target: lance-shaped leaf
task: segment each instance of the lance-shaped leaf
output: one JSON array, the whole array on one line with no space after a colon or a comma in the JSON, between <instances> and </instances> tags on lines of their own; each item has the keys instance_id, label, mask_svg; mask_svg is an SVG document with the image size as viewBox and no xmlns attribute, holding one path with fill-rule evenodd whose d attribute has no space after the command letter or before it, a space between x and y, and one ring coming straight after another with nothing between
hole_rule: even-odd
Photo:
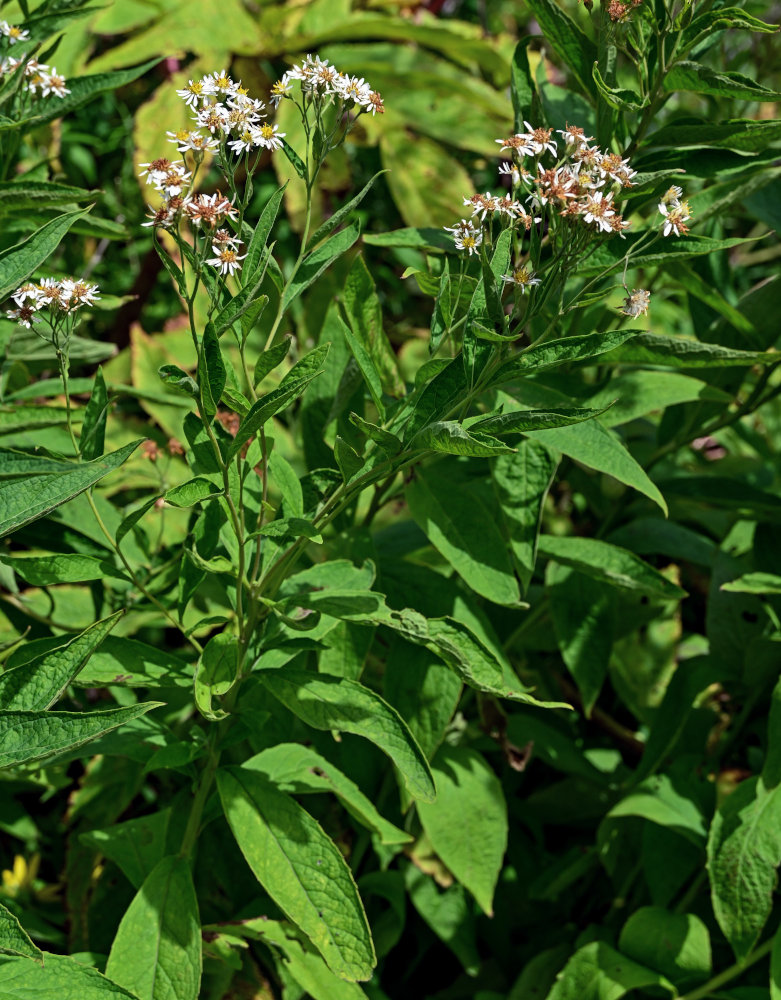
<instances>
[{"instance_id":1,"label":"lance-shaped leaf","mask_svg":"<svg viewBox=\"0 0 781 1000\"><path fill-rule=\"evenodd\" d=\"M46 261L58 246L72 225L89 212L90 208L65 213L48 222L24 240L0 253L0 300L4 299L32 275L35 270Z\"/></svg>"},{"instance_id":2,"label":"lance-shaped leaf","mask_svg":"<svg viewBox=\"0 0 781 1000\"><path fill-rule=\"evenodd\" d=\"M241 271L241 282L244 287L251 286L255 283L256 272L261 263L266 246L280 207L287 183L287 181L273 193L266 203L247 247L247 255Z\"/></svg>"},{"instance_id":3,"label":"lance-shaped leaf","mask_svg":"<svg viewBox=\"0 0 781 1000\"><path fill-rule=\"evenodd\" d=\"M405 723L394 709L376 694L356 681L312 672L292 667L283 667L278 669L259 672L257 676L267 689L305 723L319 730L339 730L355 734L371 741L390 758L403 776L407 789L413 797L427 801L434 800L435 788L427 760Z\"/></svg>"},{"instance_id":4,"label":"lance-shaped leaf","mask_svg":"<svg viewBox=\"0 0 781 1000\"><path fill-rule=\"evenodd\" d=\"M90 626L78 635L34 661L8 669L0 675L0 708L5 711L42 712L56 702L73 679L123 615L122 610L109 617Z\"/></svg>"},{"instance_id":5,"label":"lance-shaped leaf","mask_svg":"<svg viewBox=\"0 0 781 1000\"><path fill-rule=\"evenodd\" d=\"M686 592L668 579L652 566L630 551L598 539L577 537L560 537L546 534L539 537L538 552L549 559L578 570L587 575L625 589L639 591L658 599L675 600L686 596Z\"/></svg>"},{"instance_id":6,"label":"lance-shaped leaf","mask_svg":"<svg viewBox=\"0 0 781 1000\"><path fill-rule=\"evenodd\" d=\"M384 390L391 395L400 396L404 394L404 384L399 373L397 359L383 327L382 308L373 279L362 256L358 255L355 260L346 278L342 295L345 312L354 340L358 342L369 357ZM364 365L357 353L356 359L365 377ZM349 346L353 351L353 343L348 340Z\"/></svg>"},{"instance_id":7,"label":"lance-shaped leaf","mask_svg":"<svg viewBox=\"0 0 781 1000\"><path fill-rule=\"evenodd\" d=\"M444 747L437 752L432 764L437 788L437 798L432 804L418 803L417 808L421 823L436 853L459 882L472 893L485 913L491 917L493 896L507 844L508 827L507 808L500 782L482 755L466 747Z\"/></svg>"},{"instance_id":8,"label":"lance-shaped leaf","mask_svg":"<svg viewBox=\"0 0 781 1000\"><path fill-rule=\"evenodd\" d=\"M112 945L106 968L107 976L133 993L140 1000L198 1000L202 965L201 931L198 905L189 864L185 859L173 855L163 858L150 873L123 916Z\"/></svg>"},{"instance_id":9,"label":"lance-shaped leaf","mask_svg":"<svg viewBox=\"0 0 781 1000\"><path fill-rule=\"evenodd\" d=\"M358 822L377 833L384 844L401 844L409 842L413 839L411 835L396 827L381 816L372 802L361 791L357 785L334 765L311 748L292 743L281 743L262 752L244 762L243 767L261 773L283 791L295 794L330 792L337 796L347 810Z\"/></svg>"},{"instance_id":10,"label":"lance-shaped leaf","mask_svg":"<svg viewBox=\"0 0 781 1000\"><path fill-rule=\"evenodd\" d=\"M206 327L202 342L198 370L198 381L200 386L202 411L207 417L213 417L217 410L226 382L226 370L220 347L219 340L214 326L210 322Z\"/></svg>"},{"instance_id":11,"label":"lance-shaped leaf","mask_svg":"<svg viewBox=\"0 0 781 1000\"><path fill-rule=\"evenodd\" d=\"M79 443L81 454L84 460L90 461L100 457L104 451L105 432L108 412L108 395L102 368L99 367L96 373L92 390L89 401L85 409Z\"/></svg>"},{"instance_id":12,"label":"lance-shaped leaf","mask_svg":"<svg viewBox=\"0 0 781 1000\"><path fill-rule=\"evenodd\" d=\"M5 535L41 517L87 490L105 476L119 467L126 461L142 441L138 440L94 461L71 465L68 470L60 474L45 474L7 483L0 486L0 537Z\"/></svg>"},{"instance_id":13,"label":"lance-shaped leaf","mask_svg":"<svg viewBox=\"0 0 781 1000\"><path fill-rule=\"evenodd\" d=\"M309 253L302 262L293 280L285 290L282 301L283 310L287 309L294 300L320 276L326 268L353 246L357 240L360 233L360 226L355 222L345 229L336 234Z\"/></svg>"},{"instance_id":14,"label":"lance-shaped leaf","mask_svg":"<svg viewBox=\"0 0 781 1000\"><path fill-rule=\"evenodd\" d=\"M552 0L529 0L529 6L545 37L564 64L575 76L584 94L591 96L594 92L591 70L598 54L595 45L581 30L568 14ZM542 123L532 122L535 127Z\"/></svg>"},{"instance_id":15,"label":"lance-shaped leaf","mask_svg":"<svg viewBox=\"0 0 781 1000\"><path fill-rule=\"evenodd\" d=\"M253 375L253 380L255 387L262 381L265 376L281 363L287 355L292 342L292 338L286 338L278 344L261 353L256 362Z\"/></svg>"},{"instance_id":16,"label":"lance-shaped leaf","mask_svg":"<svg viewBox=\"0 0 781 1000\"><path fill-rule=\"evenodd\" d=\"M217 784L224 812L239 847L261 885L290 920L301 928L336 974L348 981L370 979L376 961L369 927L353 877L340 851L315 820L291 797L277 788L259 773L245 768L229 767L217 771Z\"/></svg>"},{"instance_id":17,"label":"lance-shaped leaf","mask_svg":"<svg viewBox=\"0 0 781 1000\"><path fill-rule=\"evenodd\" d=\"M477 457L491 457L505 453L512 453L514 450L492 436L488 432L483 433L481 428L468 429L455 421L435 421L422 429L409 444L412 449L424 449L447 454Z\"/></svg>"},{"instance_id":18,"label":"lance-shaped leaf","mask_svg":"<svg viewBox=\"0 0 781 1000\"><path fill-rule=\"evenodd\" d=\"M357 195L327 218L310 238L308 248L314 247L334 230L351 212L357 208L371 188L378 177L388 171L380 170L370 179Z\"/></svg>"},{"instance_id":19,"label":"lance-shaped leaf","mask_svg":"<svg viewBox=\"0 0 781 1000\"><path fill-rule=\"evenodd\" d=\"M602 358L602 362L608 364L616 363L646 365L662 365L678 368L712 368L777 363L779 359L777 352L762 352L746 351L683 338L641 333L630 341L612 350Z\"/></svg>"},{"instance_id":20,"label":"lance-shaped leaf","mask_svg":"<svg viewBox=\"0 0 781 1000\"><path fill-rule=\"evenodd\" d=\"M0 904L0 954L21 956L32 960L43 965L43 952L33 943L15 915L4 906Z\"/></svg>"},{"instance_id":21,"label":"lance-shaped leaf","mask_svg":"<svg viewBox=\"0 0 781 1000\"><path fill-rule=\"evenodd\" d=\"M523 375L545 370L565 364L585 361L604 354L636 336L638 331L630 329L623 329L599 333L580 335L547 342L528 349L512 358L502 365L492 380L492 385L499 385Z\"/></svg>"},{"instance_id":22,"label":"lance-shaped leaf","mask_svg":"<svg viewBox=\"0 0 781 1000\"><path fill-rule=\"evenodd\" d=\"M469 423L469 429L493 435L515 433L567 426L595 418L605 413L611 407L609 405L602 408L589 408L579 407L545 410L515 410L505 413L488 416Z\"/></svg>"},{"instance_id":23,"label":"lance-shaped leaf","mask_svg":"<svg viewBox=\"0 0 781 1000\"><path fill-rule=\"evenodd\" d=\"M0 712L0 769L44 760L73 750L143 715L162 704L158 702L147 702L128 707L100 711L79 713L38 711L34 712L16 711Z\"/></svg>"},{"instance_id":24,"label":"lance-shaped leaf","mask_svg":"<svg viewBox=\"0 0 781 1000\"><path fill-rule=\"evenodd\" d=\"M236 680L239 664L238 645L236 637L227 632L220 632L213 636L205 646L197 664L194 680L194 694L196 705L203 716L211 721L217 721L226 717L227 713L223 709L213 707L213 699L226 695Z\"/></svg>"},{"instance_id":25,"label":"lance-shaped leaf","mask_svg":"<svg viewBox=\"0 0 781 1000\"><path fill-rule=\"evenodd\" d=\"M110 561L76 553L63 553L45 556L0 556L0 561L11 568L22 579L36 587L45 587L60 583L84 582L106 578L128 579Z\"/></svg>"},{"instance_id":26,"label":"lance-shaped leaf","mask_svg":"<svg viewBox=\"0 0 781 1000\"><path fill-rule=\"evenodd\" d=\"M324 344L310 352L294 365L281 381L279 387L257 400L242 421L228 454L228 461L232 460L240 451L245 443L250 440L273 415L285 407L304 392L310 381L322 372L330 344Z\"/></svg>"},{"instance_id":27,"label":"lance-shaped leaf","mask_svg":"<svg viewBox=\"0 0 781 1000\"><path fill-rule=\"evenodd\" d=\"M781 93L768 89L740 73L718 71L710 67L691 61L679 61L669 70L664 79L664 91L688 91L720 97L730 97L750 101L776 102L781 98Z\"/></svg>"}]
</instances>

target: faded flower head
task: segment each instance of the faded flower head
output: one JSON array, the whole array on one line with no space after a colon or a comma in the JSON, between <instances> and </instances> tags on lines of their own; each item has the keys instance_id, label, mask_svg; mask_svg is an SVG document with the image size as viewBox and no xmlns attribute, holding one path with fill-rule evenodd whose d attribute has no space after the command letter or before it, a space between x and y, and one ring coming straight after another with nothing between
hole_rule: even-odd
<instances>
[{"instance_id":1,"label":"faded flower head","mask_svg":"<svg viewBox=\"0 0 781 1000\"><path fill-rule=\"evenodd\" d=\"M624 315L632 318L636 318L641 315L646 315L649 307L651 294L650 291L642 289L634 289L626 297L620 310Z\"/></svg>"}]
</instances>

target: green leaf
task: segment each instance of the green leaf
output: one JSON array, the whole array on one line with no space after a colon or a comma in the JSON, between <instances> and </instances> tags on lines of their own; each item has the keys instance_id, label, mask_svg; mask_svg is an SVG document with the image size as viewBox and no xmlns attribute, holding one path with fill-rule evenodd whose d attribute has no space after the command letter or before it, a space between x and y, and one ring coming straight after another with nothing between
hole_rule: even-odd
<instances>
[{"instance_id":1,"label":"green leaf","mask_svg":"<svg viewBox=\"0 0 781 1000\"><path fill-rule=\"evenodd\" d=\"M24 240L0 253L0 300L5 299L31 276L36 269L54 252L74 223L88 213L92 208L86 208L65 213L48 222Z\"/></svg>"},{"instance_id":2,"label":"green leaf","mask_svg":"<svg viewBox=\"0 0 781 1000\"><path fill-rule=\"evenodd\" d=\"M277 388L257 400L243 419L228 453L229 462L240 452L245 443L251 439L273 415L285 407L303 393L311 380L322 373L324 363L330 347L328 343L316 348L299 360L284 377Z\"/></svg>"},{"instance_id":3,"label":"green leaf","mask_svg":"<svg viewBox=\"0 0 781 1000\"><path fill-rule=\"evenodd\" d=\"M254 385L257 386L265 377L268 374L282 362L288 353L292 342L292 338L286 338L278 344L261 353L255 365L253 379Z\"/></svg>"},{"instance_id":4,"label":"green leaf","mask_svg":"<svg viewBox=\"0 0 781 1000\"><path fill-rule=\"evenodd\" d=\"M0 903L0 954L20 956L30 959L43 966L43 953L32 941L19 922L15 915Z\"/></svg>"},{"instance_id":5,"label":"green leaf","mask_svg":"<svg viewBox=\"0 0 781 1000\"><path fill-rule=\"evenodd\" d=\"M637 335L638 330L623 329L601 333L573 336L530 347L501 366L491 381L491 385L498 385L533 372L543 371L560 365L585 361L610 351Z\"/></svg>"},{"instance_id":6,"label":"green leaf","mask_svg":"<svg viewBox=\"0 0 781 1000\"><path fill-rule=\"evenodd\" d=\"M287 158L294 168L299 177L306 182L308 181L307 168L304 162L295 150L283 138L282 143L282 148Z\"/></svg>"},{"instance_id":7,"label":"green leaf","mask_svg":"<svg viewBox=\"0 0 781 1000\"><path fill-rule=\"evenodd\" d=\"M686 596L686 592L669 580L660 572L633 553L620 547L598 539L572 536L558 536L543 534L538 539L538 552L549 559L573 568L586 575L624 589L638 591L660 600L676 600Z\"/></svg>"},{"instance_id":8,"label":"green leaf","mask_svg":"<svg viewBox=\"0 0 781 1000\"><path fill-rule=\"evenodd\" d=\"M397 712L376 694L356 681L319 674L292 667L283 667L275 670L262 671L257 675L263 685L292 712L308 725L321 730L341 730L363 737L378 746L393 762L402 774L407 789L414 798L425 801L432 801L436 793L428 762L408 728Z\"/></svg>"},{"instance_id":9,"label":"green leaf","mask_svg":"<svg viewBox=\"0 0 781 1000\"><path fill-rule=\"evenodd\" d=\"M22 579L34 586L45 587L60 583L82 582L110 578L127 579L110 561L90 556L73 553L64 553L46 556L0 556L0 563L8 566Z\"/></svg>"},{"instance_id":10,"label":"green leaf","mask_svg":"<svg viewBox=\"0 0 781 1000\"><path fill-rule=\"evenodd\" d=\"M638 335L629 343L612 350L602 358L602 363L662 365L677 368L713 368L775 363L779 360L777 352L762 352L746 351L684 338L645 333Z\"/></svg>"},{"instance_id":11,"label":"green leaf","mask_svg":"<svg viewBox=\"0 0 781 1000\"><path fill-rule=\"evenodd\" d=\"M164 383L182 394L195 398L199 398L199 390L198 383L186 372L174 364L167 364L162 366L157 370L160 378Z\"/></svg>"},{"instance_id":12,"label":"green leaf","mask_svg":"<svg viewBox=\"0 0 781 1000\"><path fill-rule=\"evenodd\" d=\"M781 122L774 120L732 119L716 121L703 121L694 123L678 124L673 121L654 132L645 139L644 146L660 146L680 149L686 147L708 147L725 148L741 152L761 152L781 136Z\"/></svg>"},{"instance_id":13,"label":"green leaf","mask_svg":"<svg viewBox=\"0 0 781 1000\"><path fill-rule=\"evenodd\" d=\"M370 359L378 375L383 390L390 395L403 396L405 391L404 383L399 373L396 357L383 327L382 310L374 282L362 255L358 255L352 265L345 281L342 297L346 316L355 341L359 343ZM367 378L366 364L356 353L355 358ZM371 393L377 403L376 380ZM348 340L349 346L353 351L353 342ZM379 404L380 415L385 412Z\"/></svg>"},{"instance_id":14,"label":"green leaf","mask_svg":"<svg viewBox=\"0 0 781 1000\"><path fill-rule=\"evenodd\" d=\"M410 447L414 449L424 449L447 454L478 457L491 457L505 453L511 453L515 451L487 433L474 433L455 421L435 421L422 429L410 442Z\"/></svg>"},{"instance_id":15,"label":"green leaf","mask_svg":"<svg viewBox=\"0 0 781 1000\"><path fill-rule=\"evenodd\" d=\"M708 865L714 914L739 963L744 961L756 944L771 913L777 881L777 869L781 859L781 681L774 687L768 724L768 747L763 768L759 777L741 782L725 799L713 819L708 840Z\"/></svg>"},{"instance_id":16,"label":"green leaf","mask_svg":"<svg viewBox=\"0 0 781 1000\"><path fill-rule=\"evenodd\" d=\"M619 940L619 951L631 959L665 976L682 990L708 979L712 968L710 935L706 926L699 917L692 914L674 913L657 906L645 906L635 911L624 925Z\"/></svg>"},{"instance_id":17,"label":"green leaf","mask_svg":"<svg viewBox=\"0 0 781 1000\"><path fill-rule=\"evenodd\" d=\"M390 456L394 456L401 451L403 446L401 440L395 435L372 423L366 420L355 412L351 412L349 415L350 422L355 426L371 440L373 441Z\"/></svg>"},{"instance_id":18,"label":"green leaf","mask_svg":"<svg viewBox=\"0 0 781 1000\"><path fill-rule=\"evenodd\" d=\"M61 696L65 690L124 614L121 610L89 627L63 644L28 663L6 669L0 676L0 701L3 711L40 712L50 708Z\"/></svg>"},{"instance_id":19,"label":"green leaf","mask_svg":"<svg viewBox=\"0 0 781 1000\"><path fill-rule=\"evenodd\" d=\"M524 122L539 117L535 113L535 105L538 100L529 63L528 48L533 36L526 36L519 40L514 50L511 68L511 97L514 114L514 129L516 133L521 132L525 130Z\"/></svg>"},{"instance_id":20,"label":"green leaf","mask_svg":"<svg viewBox=\"0 0 781 1000\"><path fill-rule=\"evenodd\" d=\"M505 533L509 539L516 570L521 580L523 591L527 590L535 567L538 535L541 523L543 506L554 477L558 462L547 448L531 440L523 440L515 454L500 456L492 463L492 482L501 510Z\"/></svg>"},{"instance_id":21,"label":"green leaf","mask_svg":"<svg viewBox=\"0 0 781 1000\"><path fill-rule=\"evenodd\" d=\"M723 591L739 593L781 595L781 576L775 574L763 572L751 572L743 575L734 580L723 583L719 588Z\"/></svg>"},{"instance_id":22,"label":"green leaf","mask_svg":"<svg viewBox=\"0 0 781 1000\"><path fill-rule=\"evenodd\" d=\"M75 749L147 713L161 704L157 702L146 702L123 708L81 713L36 711L32 712L16 711L0 712L0 769L44 760Z\"/></svg>"},{"instance_id":23,"label":"green leaf","mask_svg":"<svg viewBox=\"0 0 781 1000\"><path fill-rule=\"evenodd\" d=\"M592 76L598 92L605 102L611 107L617 110L636 112L640 111L649 104L649 99L642 97L634 91L629 89L611 87L603 78L596 62L592 68Z\"/></svg>"},{"instance_id":24,"label":"green leaf","mask_svg":"<svg viewBox=\"0 0 781 1000\"><path fill-rule=\"evenodd\" d=\"M706 834L706 826L704 818L696 802L685 794L686 790L676 788L670 775L665 774L653 776L644 781L617 803L606 815L610 819L625 817L639 817L683 835L698 847L702 847Z\"/></svg>"},{"instance_id":25,"label":"green leaf","mask_svg":"<svg viewBox=\"0 0 781 1000\"><path fill-rule=\"evenodd\" d=\"M482 755L466 747L443 746L437 753L432 764L437 790L436 800L432 803L418 803L417 808L421 823L435 852L460 883L473 894L479 905L489 917L493 915L492 901L507 845L508 825L506 804L500 782Z\"/></svg>"},{"instance_id":26,"label":"green leaf","mask_svg":"<svg viewBox=\"0 0 781 1000\"><path fill-rule=\"evenodd\" d=\"M172 488L163 495L166 502L176 507L187 508L221 494L222 490L218 489L212 481L202 477L195 477L187 482Z\"/></svg>"},{"instance_id":27,"label":"green leaf","mask_svg":"<svg viewBox=\"0 0 781 1000\"><path fill-rule=\"evenodd\" d=\"M445 257L440 278L431 321L429 349L431 354L436 353L445 335L448 331L452 323L451 287L449 259Z\"/></svg>"},{"instance_id":28,"label":"green leaf","mask_svg":"<svg viewBox=\"0 0 781 1000\"><path fill-rule=\"evenodd\" d=\"M370 979L376 961L368 923L351 872L338 849L314 819L293 799L256 772L245 768L231 767L217 770L217 784L224 811L236 841L259 882L288 918L301 928L337 975L351 981Z\"/></svg>"},{"instance_id":29,"label":"green leaf","mask_svg":"<svg viewBox=\"0 0 781 1000\"><path fill-rule=\"evenodd\" d=\"M140 1000L195 1000L199 997L202 965L201 931L198 905L189 864L184 858L169 856L159 862L146 879L122 918L109 954L106 971L109 977L132 992Z\"/></svg>"},{"instance_id":30,"label":"green leaf","mask_svg":"<svg viewBox=\"0 0 781 1000\"><path fill-rule=\"evenodd\" d=\"M324 221L311 237L308 244L309 249L313 248L327 236L353 211L357 208L371 188L378 177L385 173L385 170L380 170L369 180L357 195L338 209Z\"/></svg>"},{"instance_id":31,"label":"green leaf","mask_svg":"<svg viewBox=\"0 0 781 1000\"><path fill-rule=\"evenodd\" d=\"M520 593L505 543L494 520L477 495L466 488L453 489L452 480L437 467L417 469L415 476L407 485L405 495L412 515L431 543L448 561L472 590L497 604L517 607L520 601Z\"/></svg>"},{"instance_id":32,"label":"green leaf","mask_svg":"<svg viewBox=\"0 0 781 1000\"><path fill-rule=\"evenodd\" d=\"M19 482L15 481L0 485L0 538L41 517L85 491L124 463L140 444L138 440L91 462L75 464L63 473L33 476Z\"/></svg>"},{"instance_id":33,"label":"green leaf","mask_svg":"<svg viewBox=\"0 0 781 1000\"><path fill-rule=\"evenodd\" d=\"M584 713L589 717L606 677L613 643L615 595L611 587L603 583L590 580L586 582L580 573L551 562L546 569L546 588L560 653L581 694Z\"/></svg>"},{"instance_id":34,"label":"green leaf","mask_svg":"<svg viewBox=\"0 0 781 1000\"><path fill-rule=\"evenodd\" d=\"M645 990L651 987L668 991L673 997L678 994L672 983L663 976L631 960L602 941L595 941L580 948L567 963L546 1000L619 1000L632 990Z\"/></svg>"},{"instance_id":35,"label":"green leaf","mask_svg":"<svg viewBox=\"0 0 781 1000\"><path fill-rule=\"evenodd\" d=\"M287 310L293 301L304 291L337 259L353 246L360 234L360 225L355 221L348 227L337 233L305 256L294 278L285 289L282 300L282 307L283 311Z\"/></svg>"},{"instance_id":36,"label":"green leaf","mask_svg":"<svg viewBox=\"0 0 781 1000\"><path fill-rule=\"evenodd\" d=\"M382 398L382 381L369 353L362 342L355 337L351 329L339 318L339 324L343 335L367 386L381 421L385 421L385 408Z\"/></svg>"},{"instance_id":37,"label":"green leaf","mask_svg":"<svg viewBox=\"0 0 781 1000\"><path fill-rule=\"evenodd\" d=\"M665 76L663 83L666 92L688 91L720 97L763 102L774 102L781 99L781 92L771 90L738 73L732 72L720 72L704 65L691 61L680 61L675 63Z\"/></svg>"},{"instance_id":38,"label":"green leaf","mask_svg":"<svg viewBox=\"0 0 781 1000\"><path fill-rule=\"evenodd\" d=\"M236 680L239 667L239 650L236 637L228 632L221 632L211 637L202 652L197 665L194 680L194 696L196 705L203 716L211 721L218 721L227 717L227 713L221 709L213 707L213 698L221 697L229 692Z\"/></svg>"},{"instance_id":39,"label":"green leaf","mask_svg":"<svg viewBox=\"0 0 781 1000\"><path fill-rule=\"evenodd\" d=\"M227 378L225 366L215 328L212 324L208 322L203 336L198 368L198 381L200 386L202 411L207 417L213 417L216 413Z\"/></svg>"},{"instance_id":40,"label":"green leaf","mask_svg":"<svg viewBox=\"0 0 781 1000\"><path fill-rule=\"evenodd\" d=\"M566 426L596 418L607 412L612 404L598 409L592 408L565 408L553 410L514 410L507 413L491 415L469 423L469 429L494 435L499 434L522 433L529 431Z\"/></svg>"},{"instance_id":41,"label":"green leaf","mask_svg":"<svg viewBox=\"0 0 781 1000\"><path fill-rule=\"evenodd\" d=\"M683 31L680 37L680 46L682 51L686 52L702 37L711 35L716 31L734 28L740 28L765 33L774 33L778 31L778 25L764 22L739 7L726 7L708 11L694 18Z\"/></svg>"},{"instance_id":42,"label":"green leaf","mask_svg":"<svg viewBox=\"0 0 781 1000\"><path fill-rule=\"evenodd\" d=\"M82 458L86 461L91 461L102 456L104 452L105 432L108 410L108 395L102 369L99 367L95 375L93 387L90 398L84 413L79 445Z\"/></svg>"},{"instance_id":43,"label":"green leaf","mask_svg":"<svg viewBox=\"0 0 781 1000\"><path fill-rule=\"evenodd\" d=\"M692 234L679 237L670 236L654 243L644 250L633 253L634 244L644 237L646 233L638 233L628 237L623 241L610 241L599 246L579 267L579 273L583 276L603 271L616 272L623 268L627 253L631 253L631 267L664 264L676 264L680 261L703 255L712 254L754 241L754 237L745 238L737 237L718 239ZM617 242L624 245L616 246Z\"/></svg>"},{"instance_id":44,"label":"green leaf","mask_svg":"<svg viewBox=\"0 0 781 1000\"><path fill-rule=\"evenodd\" d=\"M34 181L25 176L17 180L0 182L0 213L7 207L16 207L21 204L37 210L42 207L86 201L94 198L96 193L79 187L46 181Z\"/></svg>"},{"instance_id":45,"label":"green leaf","mask_svg":"<svg viewBox=\"0 0 781 1000\"><path fill-rule=\"evenodd\" d=\"M270 234L277 217L280 205L287 186L287 182L277 189L266 202L247 249L247 254L241 273L241 282L244 287L251 286L255 283L256 274L261 264L264 251L267 245Z\"/></svg>"},{"instance_id":46,"label":"green leaf","mask_svg":"<svg viewBox=\"0 0 781 1000\"><path fill-rule=\"evenodd\" d=\"M95 969L77 962L70 957L44 952L42 965L32 963L26 958L13 958L0 961L0 997L6 1000L41 1000L45 997L55 997L59 1000L140 1000L136 996L104 976Z\"/></svg>"},{"instance_id":47,"label":"green leaf","mask_svg":"<svg viewBox=\"0 0 781 1000\"><path fill-rule=\"evenodd\" d=\"M538 23L545 37L568 70L572 72L578 82L583 93L590 98L594 93L594 86L591 74L592 67L597 58L597 49L565 11L552 0L528 0L529 7ZM542 122L531 122L536 128Z\"/></svg>"},{"instance_id":48,"label":"green leaf","mask_svg":"<svg viewBox=\"0 0 781 1000\"><path fill-rule=\"evenodd\" d=\"M362 825L376 832L383 844L403 844L412 841L412 836L396 827L381 816L371 801L361 791L357 785L330 762L310 748L295 743L281 743L262 752L244 762L243 767L261 773L280 790L296 795L329 792L337 796L347 811Z\"/></svg>"}]
</instances>

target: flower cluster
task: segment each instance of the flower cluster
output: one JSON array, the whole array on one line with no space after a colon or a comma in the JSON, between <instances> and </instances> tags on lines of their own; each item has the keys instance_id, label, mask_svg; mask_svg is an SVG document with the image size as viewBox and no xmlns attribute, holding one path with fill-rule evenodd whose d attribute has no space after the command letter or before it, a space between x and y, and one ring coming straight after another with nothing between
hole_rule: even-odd
<instances>
[{"instance_id":1,"label":"flower cluster","mask_svg":"<svg viewBox=\"0 0 781 1000\"><path fill-rule=\"evenodd\" d=\"M674 185L664 194L658 206L660 212L664 218L662 224L663 236L669 236L671 232L676 236L685 235L689 232L687 224L691 217L691 211L687 200L681 200L682 189Z\"/></svg>"},{"instance_id":2,"label":"flower cluster","mask_svg":"<svg viewBox=\"0 0 781 1000\"><path fill-rule=\"evenodd\" d=\"M92 306L99 298L97 285L88 283L83 279L76 280L71 278L58 279L45 278L37 283L28 282L17 289L12 295L16 308L7 310L6 314L9 319L16 320L18 324L29 329L41 320L40 311L47 310L51 313L72 313L85 306Z\"/></svg>"},{"instance_id":3,"label":"flower cluster","mask_svg":"<svg viewBox=\"0 0 781 1000\"><path fill-rule=\"evenodd\" d=\"M6 75L12 74L23 62L26 88L31 94L45 97L52 95L59 98L63 98L71 92L66 85L66 79L58 73L56 68L39 62L35 58L27 60L23 54L19 59L9 56L0 62L0 80ZM0 22L1 27L7 22Z\"/></svg>"},{"instance_id":4,"label":"flower cluster","mask_svg":"<svg viewBox=\"0 0 781 1000\"><path fill-rule=\"evenodd\" d=\"M8 39L11 45L21 42L29 40L29 32L14 25L9 24L6 20L0 20L0 35Z\"/></svg>"},{"instance_id":5,"label":"flower cluster","mask_svg":"<svg viewBox=\"0 0 781 1000\"><path fill-rule=\"evenodd\" d=\"M195 128L166 133L171 141L182 154L192 151L197 154L229 149L237 155L254 150L281 148L284 133L278 133L278 126L262 122L266 117L264 101L249 96L245 89L222 70L205 76L198 80L190 80L187 86L177 92L191 110Z\"/></svg>"},{"instance_id":6,"label":"flower cluster","mask_svg":"<svg viewBox=\"0 0 781 1000\"><path fill-rule=\"evenodd\" d=\"M290 97L293 82L300 82L302 94L316 98L328 98L341 101L346 105L351 104L358 113L384 114L384 105L381 97L364 79L341 73L326 60L321 60L319 56L307 55L303 61L289 69L271 88L271 100L275 108L283 98Z\"/></svg>"}]
</instances>

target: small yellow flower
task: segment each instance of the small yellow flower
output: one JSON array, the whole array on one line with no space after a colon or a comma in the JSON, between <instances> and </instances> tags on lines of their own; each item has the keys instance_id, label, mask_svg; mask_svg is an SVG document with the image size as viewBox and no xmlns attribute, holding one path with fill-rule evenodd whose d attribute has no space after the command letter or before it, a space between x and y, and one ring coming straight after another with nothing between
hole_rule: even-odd
<instances>
[{"instance_id":1,"label":"small yellow flower","mask_svg":"<svg viewBox=\"0 0 781 1000\"><path fill-rule=\"evenodd\" d=\"M1 875L3 891L8 896L14 898L22 892L31 892L40 864L40 857L37 853L31 857L29 864L23 856L15 855L12 870L3 870Z\"/></svg>"}]
</instances>

